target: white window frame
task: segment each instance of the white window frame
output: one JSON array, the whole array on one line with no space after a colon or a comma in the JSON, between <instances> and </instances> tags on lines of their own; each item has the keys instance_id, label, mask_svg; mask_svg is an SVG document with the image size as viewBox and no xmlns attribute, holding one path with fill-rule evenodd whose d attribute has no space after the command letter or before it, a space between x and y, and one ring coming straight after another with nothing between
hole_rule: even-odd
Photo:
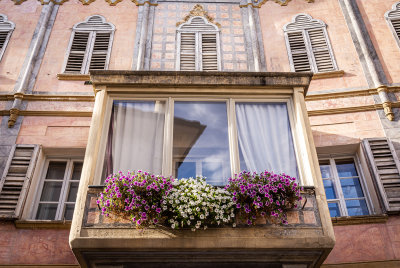
<instances>
[{"instance_id":1,"label":"white window frame","mask_svg":"<svg viewBox=\"0 0 400 268\"><path fill-rule=\"evenodd\" d=\"M9 21L8 20L7 16L3 14L0 14L0 32L7 32L7 36L4 43L2 48L0 50L0 63L7 47L8 43L15 28L15 24L13 22Z\"/></svg>"},{"instance_id":2,"label":"white window frame","mask_svg":"<svg viewBox=\"0 0 400 268\"><path fill-rule=\"evenodd\" d=\"M74 204L77 202L66 201L67 197L68 199L69 187L73 171L74 163L83 163L83 158L47 158L44 164L44 168L40 177L40 181L38 185L38 190L35 199L35 204L34 208L32 212L31 218L35 220L41 220L36 218L40 202L41 203L50 203L57 204L57 210L55 218L51 221L55 221L66 220L63 218L66 205L70 204ZM62 183L62 187L60 193L60 197L58 201L45 201L41 202L40 199L42 194L45 181L50 162L66 162L66 167ZM58 183L61 180L57 180Z\"/></svg>"},{"instance_id":3,"label":"white window frame","mask_svg":"<svg viewBox=\"0 0 400 268\"><path fill-rule=\"evenodd\" d=\"M308 32L317 29L322 29L324 34L330 56L332 61L333 68L334 69L330 71L337 71L338 68L331 45L331 43L327 32L327 28L326 24L322 21L317 19L313 19L310 15L302 13L295 16L292 21L284 26L284 31L285 39L291 70L291 71L296 72L291 48L290 46L288 33L301 33L304 41L308 59L309 61L311 72L316 73L323 73L328 71L319 72L317 66L312 45L310 39ZM303 16L307 17L310 23L305 26L300 23L296 21L299 16Z\"/></svg>"},{"instance_id":4,"label":"white window frame","mask_svg":"<svg viewBox=\"0 0 400 268\"><path fill-rule=\"evenodd\" d=\"M396 20L397 20L400 25L400 2L398 2L392 5L392 9L386 12L384 16L394 37L396 42L400 49L400 34L397 34L395 29L393 25L393 21Z\"/></svg>"},{"instance_id":5,"label":"white window frame","mask_svg":"<svg viewBox=\"0 0 400 268\"><path fill-rule=\"evenodd\" d=\"M220 31L217 26L207 21L207 19L201 16L193 16L188 22L183 24L178 27L177 32L177 49L176 66L176 70L180 72L181 44L181 33L195 33L195 71L203 71L202 52L202 34L216 33L217 64L217 71L221 71L221 66L220 37ZM190 24L194 18L199 18L203 19L206 25L210 25L216 29L214 30L198 30L194 29L192 30L182 29L182 26Z\"/></svg>"},{"instance_id":6,"label":"white window frame","mask_svg":"<svg viewBox=\"0 0 400 268\"><path fill-rule=\"evenodd\" d=\"M164 101L166 105L164 129L163 150L162 174L166 176L172 176L174 167L173 158L173 135L174 113L174 101L219 102L226 102L228 129L228 137L231 171L231 177L240 172L239 146L237 133L236 116L235 106L236 102L273 103L286 103L293 142L296 162L299 172L297 180L301 183L305 181L304 175L302 171L302 163L298 145L298 138L296 134L296 129L294 119L294 105L291 97L284 97L280 96L264 98L255 98L235 96L228 97L224 96L217 96L211 97L207 96L201 97L176 96L172 97L168 96L155 98L143 97L130 97L111 96L107 105L108 107L106 115L105 130L103 133L108 133L111 117L111 108L114 101L122 100L127 101ZM104 161L97 161L97 164L95 177L104 180L101 176L104 166ZM104 160L106 148L104 143L101 150ZM99 179L97 183L101 183Z\"/></svg>"},{"instance_id":7,"label":"white window frame","mask_svg":"<svg viewBox=\"0 0 400 268\"><path fill-rule=\"evenodd\" d=\"M75 33L80 32L89 33L88 41L81 68L79 74L86 74L89 72L90 64L93 53L93 49L97 33L110 33L109 46L107 54L105 63L104 70L108 69L112 47L114 34L115 30L115 26L111 23L107 22L103 16L99 15L91 15L83 22L78 23L73 26L71 35L68 46L67 52L64 58L62 73L65 73L68 61L69 56L71 52L71 49L75 35ZM95 17L100 18L102 23L97 25L97 27L89 24L88 22Z\"/></svg>"},{"instance_id":8,"label":"white window frame","mask_svg":"<svg viewBox=\"0 0 400 268\"><path fill-rule=\"evenodd\" d=\"M330 173L332 177L332 182L334 186L334 190L337 198L335 199L327 199L327 203L338 203L339 208L341 217L349 216L348 211L346 205L346 200L362 200L362 199L366 201L368 211L368 215L371 215L373 208L370 195L366 184L365 177L362 170L360 161L357 155L351 155L347 156L343 156L337 157L333 156L328 158L320 158L319 160L320 164L323 161L328 161L329 165ZM359 181L365 198L344 198L343 192L336 166L335 160L346 160L348 159L352 159L354 163L358 176ZM322 181L328 180L328 178L322 178ZM354 178L353 176L348 178Z\"/></svg>"}]
</instances>

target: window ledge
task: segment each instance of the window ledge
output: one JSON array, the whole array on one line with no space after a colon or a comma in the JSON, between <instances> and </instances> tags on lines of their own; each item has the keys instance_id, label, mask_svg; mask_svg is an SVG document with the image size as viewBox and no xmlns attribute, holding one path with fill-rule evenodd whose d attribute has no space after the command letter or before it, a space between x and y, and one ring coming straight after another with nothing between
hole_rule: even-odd
<instances>
[{"instance_id":1,"label":"window ledge","mask_svg":"<svg viewBox=\"0 0 400 268\"><path fill-rule=\"evenodd\" d=\"M59 73L61 74L57 74L58 81L59 80L76 81L89 81L90 79L90 75L88 74L77 74L63 73Z\"/></svg>"},{"instance_id":2,"label":"window ledge","mask_svg":"<svg viewBox=\"0 0 400 268\"><path fill-rule=\"evenodd\" d=\"M318 73L314 73L312 80L322 79L329 78L343 77L345 73L343 70L339 70L335 71L327 72Z\"/></svg>"},{"instance_id":3,"label":"window ledge","mask_svg":"<svg viewBox=\"0 0 400 268\"><path fill-rule=\"evenodd\" d=\"M388 218L388 215L384 214L379 214L381 215L376 215L356 216L336 217L332 218L331 219L334 226L349 225L368 224L383 223L387 222Z\"/></svg>"},{"instance_id":4,"label":"window ledge","mask_svg":"<svg viewBox=\"0 0 400 268\"><path fill-rule=\"evenodd\" d=\"M62 221L42 220L16 220L15 223L16 228L23 229L70 229L71 225L71 221Z\"/></svg>"}]
</instances>

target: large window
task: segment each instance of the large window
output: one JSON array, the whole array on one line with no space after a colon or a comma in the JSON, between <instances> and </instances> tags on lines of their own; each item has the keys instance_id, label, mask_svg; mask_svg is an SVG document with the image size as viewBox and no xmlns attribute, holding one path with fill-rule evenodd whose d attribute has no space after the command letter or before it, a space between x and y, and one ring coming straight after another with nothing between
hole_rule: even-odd
<instances>
[{"instance_id":1,"label":"large window","mask_svg":"<svg viewBox=\"0 0 400 268\"><path fill-rule=\"evenodd\" d=\"M206 177L208 182L214 185L224 185L229 177L242 170L259 172L267 170L298 177L297 166L287 102L269 102L234 99L221 99L199 101L180 98L167 98L169 99L148 100L114 101L106 152L106 173L133 170L146 170L157 174L172 175L179 178L201 176Z\"/></svg>"},{"instance_id":2,"label":"large window","mask_svg":"<svg viewBox=\"0 0 400 268\"><path fill-rule=\"evenodd\" d=\"M389 24L389 25L398 44L400 47L400 2L398 2L394 4L393 3L392 10L386 12L385 17Z\"/></svg>"},{"instance_id":3,"label":"large window","mask_svg":"<svg viewBox=\"0 0 400 268\"><path fill-rule=\"evenodd\" d=\"M70 220L72 219L78 187L82 169L82 160L66 159L50 159L46 161L45 167L45 171L41 178L40 191L38 192L36 212L34 214L34 218L38 220Z\"/></svg>"},{"instance_id":4,"label":"large window","mask_svg":"<svg viewBox=\"0 0 400 268\"><path fill-rule=\"evenodd\" d=\"M352 158L333 158L322 160L320 160L320 166L323 182L325 189L329 209L331 217L369 215L368 201L365 194L366 193L364 181L360 174L359 168L355 161L355 158L351 157Z\"/></svg>"},{"instance_id":5,"label":"large window","mask_svg":"<svg viewBox=\"0 0 400 268\"><path fill-rule=\"evenodd\" d=\"M15 27L14 23L9 21L8 20L6 15L0 14L0 62L6 49L8 43L10 39L12 33Z\"/></svg>"},{"instance_id":6,"label":"large window","mask_svg":"<svg viewBox=\"0 0 400 268\"><path fill-rule=\"evenodd\" d=\"M113 24L105 22L105 18L99 15L95 15L88 18L86 21L76 24L73 28L67 55L66 61L64 65L64 73L70 73L85 74L89 72L89 70L103 70L108 68L109 59L111 50L113 36L115 28Z\"/></svg>"}]
</instances>

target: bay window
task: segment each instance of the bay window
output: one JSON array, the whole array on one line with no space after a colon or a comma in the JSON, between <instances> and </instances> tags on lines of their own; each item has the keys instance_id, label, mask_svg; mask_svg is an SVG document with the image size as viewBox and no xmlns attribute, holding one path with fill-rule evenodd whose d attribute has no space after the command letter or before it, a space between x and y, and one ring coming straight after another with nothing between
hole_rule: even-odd
<instances>
[{"instance_id":1,"label":"bay window","mask_svg":"<svg viewBox=\"0 0 400 268\"><path fill-rule=\"evenodd\" d=\"M108 134L104 167L104 175L121 171L145 170L155 174L171 175L178 178L184 178L200 176L206 177L207 182L213 185L225 185L229 177L243 170L255 172L261 172L267 170L277 173L285 173L291 176L298 177L297 163L289 113L291 102L287 100L261 100L219 97L214 99L168 97L153 99L113 100Z\"/></svg>"}]
</instances>

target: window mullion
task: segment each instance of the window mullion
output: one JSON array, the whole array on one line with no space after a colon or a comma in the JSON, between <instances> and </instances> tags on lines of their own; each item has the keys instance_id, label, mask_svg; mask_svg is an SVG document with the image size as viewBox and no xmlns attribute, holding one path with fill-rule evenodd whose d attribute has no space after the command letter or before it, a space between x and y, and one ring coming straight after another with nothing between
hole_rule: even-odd
<instances>
[{"instance_id":1,"label":"window mullion","mask_svg":"<svg viewBox=\"0 0 400 268\"><path fill-rule=\"evenodd\" d=\"M339 177L336 166L335 161L333 158L330 158L329 160L332 168L333 180L334 180L337 191L338 196L340 203L341 204L339 204L342 215L340 216L348 216L348 214L346 204Z\"/></svg>"},{"instance_id":2,"label":"window mullion","mask_svg":"<svg viewBox=\"0 0 400 268\"><path fill-rule=\"evenodd\" d=\"M64 210L64 203L66 199L68 190L69 188L69 179L71 175L72 166L72 161L70 160L67 161L66 169L64 175L63 182L60 194L59 202L57 208L56 216L56 220L62 220L62 218Z\"/></svg>"},{"instance_id":3,"label":"window mullion","mask_svg":"<svg viewBox=\"0 0 400 268\"><path fill-rule=\"evenodd\" d=\"M239 151L238 144L237 127L236 120L235 105L235 101L231 98L229 99L228 100L227 110L228 118L228 124L229 146L230 150L231 172L232 178L234 174L240 172L240 168Z\"/></svg>"},{"instance_id":4,"label":"window mullion","mask_svg":"<svg viewBox=\"0 0 400 268\"><path fill-rule=\"evenodd\" d=\"M86 49L84 58L82 66L81 73L88 73L92 56L94 44L95 43L96 33L95 31L91 31L88 40L87 48Z\"/></svg>"},{"instance_id":5,"label":"window mullion","mask_svg":"<svg viewBox=\"0 0 400 268\"><path fill-rule=\"evenodd\" d=\"M163 148L164 150L163 155L163 160L162 171L163 175L170 176L174 175L172 174L173 166L172 168L173 160L173 134L174 104L174 100L170 97L169 97L166 103L165 119L164 132L164 143Z\"/></svg>"},{"instance_id":6,"label":"window mullion","mask_svg":"<svg viewBox=\"0 0 400 268\"><path fill-rule=\"evenodd\" d=\"M202 69L202 65L201 48L201 36L200 32L196 32L195 35L195 50L196 48L195 57L195 65L196 71L201 71Z\"/></svg>"},{"instance_id":7,"label":"window mullion","mask_svg":"<svg viewBox=\"0 0 400 268\"><path fill-rule=\"evenodd\" d=\"M302 30L305 43L305 46L307 51L307 55L309 60L311 71L315 73L319 71L318 70L316 64L314 55L313 50L308 32L307 30Z\"/></svg>"}]
</instances>

